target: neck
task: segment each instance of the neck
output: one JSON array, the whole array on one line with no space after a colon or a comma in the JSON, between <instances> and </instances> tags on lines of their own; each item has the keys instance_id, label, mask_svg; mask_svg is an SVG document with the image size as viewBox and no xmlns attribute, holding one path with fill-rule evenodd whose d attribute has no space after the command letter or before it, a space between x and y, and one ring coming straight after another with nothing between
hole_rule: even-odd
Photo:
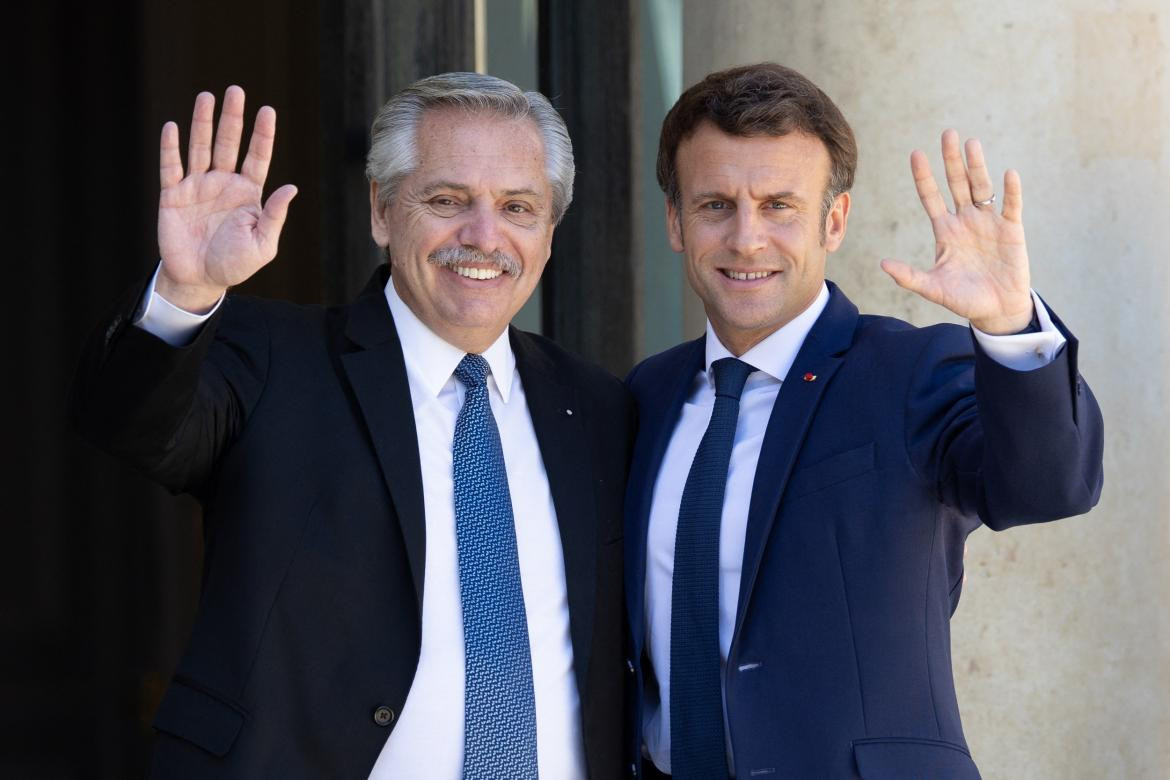
<instances>
[{"instance_id":1,"label":"neck","mask_svg":"<svg viewBox=\"0 0 1170 780\"><path fill-rule=\"evenodd\" d=\"M717 337L733 356L740 357L759 343L788 325L812 306L822 290L819 286L810 298L801 305L790 315L776 322L757 328L736 328L723 321L713 318L708 310L708 318Z\"/></svg>"},{"instance_id":2,"label":"neck","mask_svg":"<svg viewBox=\"0 0 1170 780\"><path fill-rule=\"evenodd\" d=\"M485 333L479 330L471 332L460 330L443 329L434 331L446 342L467 353L482 354L495 343L503 332L502 330L492 333Z\"/></svg>"},{"instance_id":3,"label":"neck","mask_svg":"<svg viewBox=\"0 0 1170 780\"><path fill-rule=\"evenodd\" d=\"M783 325L770 328L750 331L725 327L712 321L712 327L717 337L733 356L740 357L756 345L781 328Z\"/></svg>"}]
</instances>

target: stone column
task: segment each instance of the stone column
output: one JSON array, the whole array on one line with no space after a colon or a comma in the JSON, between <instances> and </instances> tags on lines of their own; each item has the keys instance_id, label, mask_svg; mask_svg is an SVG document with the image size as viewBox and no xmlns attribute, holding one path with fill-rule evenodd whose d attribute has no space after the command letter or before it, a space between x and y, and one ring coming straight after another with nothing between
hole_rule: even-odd
<instances>
[{"instance_id":1,"label":"stone column","mask_svg":"<svg viewBox=\"0 0 1170 780\"><path fill-rule=\"evenodd\" d=\"M987 778L1157 778L1170 768L1170 574L1170 428L1167 401L1170 271L1170 156L1167 40L1170 20L1164 0L1117 0L1105 6L1085 0L964 3L953 0L777 2L773 0L734 0L716 5L692 0L684 3L684 88L714 69L762 60L779 61L808 75L838 103L858 134L860 158L848 238L827 271L865 311L890 314L921 324L954 319L941 309L897 288L877 265L887 255L924 265L933 261L933 234L916 198L908 162L910 150L922 147L940 172L938 136L948 125L983 140L993 177L1014 166L1022 173L1025 220L1035 288L1081 339L1081 369L1104 409L1107 431L1105 492L1101 503L1089 516L997 534L983 529L971 536L964 596L952 623L953 665L966 732L973 754ZM703 315L693 299L687 306L689 333Z\"/></svg>"}]
</instances>

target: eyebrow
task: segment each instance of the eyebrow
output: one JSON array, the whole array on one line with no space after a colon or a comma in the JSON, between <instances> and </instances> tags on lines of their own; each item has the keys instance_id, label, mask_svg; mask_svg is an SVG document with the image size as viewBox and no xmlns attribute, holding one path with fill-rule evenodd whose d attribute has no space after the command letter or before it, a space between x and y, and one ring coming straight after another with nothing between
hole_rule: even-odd
<instances>
[{"instance_id":1,"label":"eyebrow","mask_svg":"<svg viewBox=\"0 0 1170 780\"><path fill-rule=\"evenodd\" d=\"M469 192L470 188L466 185L448 181L439 181L430 184L420 191L419 197L425 198L439 191L455 191L463 193ZM529 187L506 190L501 194L505 197L513 197L523 195L539 198L541 193Z\"/></svg>"},{"instance_id":2,"label":"eyebrow","mask_svg":"<svg viewBox=\"0 0 1170 780\"><path fill-rule=\"evenodd\" d=\"M452 190L462 192L466 192L470 189L465 185L460 184L448 181L439 181L430 184L420 191L419 196L424 198L442 190Z\"/></svg>"},{"instance_id":3,"label":"eyebrow","mask_svg":"<svg viewBox=\"0 0 1170 780\"><path fill-rule=\"evenodd\" d=\"M704 201L713 199L720 200L733 200L735 199L723 193L716 191L707 191L698 193L691 199L691 203L696 205ZM762 198L763 201L783 200L804 204L804 199L790 191L783 191L781 192L771 193Z\"/></svg>"},{"instance_id":4,"label":"eyebrow","mask_svg":"<svg viewBox=\"0 0 1170 780\"><path fill-rule=\"evenodd\" d=\"M518 189L507 190L502 194L507 197L511 197L525 195L540 198L541 193L531 188L520 188Z\"/></svg>"}]
</instances>

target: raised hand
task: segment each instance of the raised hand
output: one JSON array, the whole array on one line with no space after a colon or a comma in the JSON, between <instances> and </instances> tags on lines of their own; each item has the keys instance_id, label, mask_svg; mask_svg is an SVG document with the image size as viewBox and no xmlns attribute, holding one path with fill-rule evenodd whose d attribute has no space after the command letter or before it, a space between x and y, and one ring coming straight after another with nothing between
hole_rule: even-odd
<instances>
[{"instance_id":1,"label":"raised hand","mask_svg":"<svg viewBox=\"0 0 1170 780\"><path fill-rule=\"evenodd\" d=\"M894 260L882 260L882 267L899 285L969 320L973 326L989 334L1017 333L1027 327L1033 314L1028 260L1022 223L1022 191L1018 172L1008 169L1003 178L1002 213L996 213L993 188L979 141L971 138L965 145L966 165L960 150L958 133L949 129L942 135L942 153L947 178L955 209L949 212L923 152L916 150L911 154L911 166L918 194L934 231L936 255L934 266L928 272Z\"/></svg>"},{"instance_id":2,"label":"raised hand","mask_svg":"<svg viewBox=\"0 0 1170 780\"><path fill-rule=\"evenodd\" d=\"M168 121L163 127L160 145L160 183L158 238L162 264L155 290L172 304L192 312L209 311L229 286L243 282L275 257L279 235L297 188L287 184L272 192L264 206L261 199L274 143L276 115L272 107L264 106L258 111L247 153L238 174L236 168L243 128L244 92L238 85L227 88L213 145L212 127L215 99L210 93L200 93L196 98L191 125L187 175L183 175L177 124Z\"/></svg>"}]
</instances>

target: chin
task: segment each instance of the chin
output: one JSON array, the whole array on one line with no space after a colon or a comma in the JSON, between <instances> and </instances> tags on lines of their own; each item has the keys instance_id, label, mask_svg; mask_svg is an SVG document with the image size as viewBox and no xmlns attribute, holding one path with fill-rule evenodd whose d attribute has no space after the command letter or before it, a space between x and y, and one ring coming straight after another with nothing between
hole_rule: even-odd
<instances>
[{"instance_id":1,"label":"chin","mask_svg":"<svg viewBox=\"0 0 1170 780\"><path fill-rule=\"evenodd\" d=\"M728 312L721 320L734 331L739 332L752 333L775 326L773 325L781 320L776 313L760 313L748 312L740 308Z\"/></svg>"},{"instance_id":2,"label":"chin","mask_svg":"<svg viewBox=\"0 0 1170 780\"><path fill-rule=\"evenodd\" d=\"M499 309L495 308L488 310L481 306L469 305L445 312L444 317L445 321L457 328L482 330L489 329L502 331L512 319Z\"/></svg>"}]
</instances>

